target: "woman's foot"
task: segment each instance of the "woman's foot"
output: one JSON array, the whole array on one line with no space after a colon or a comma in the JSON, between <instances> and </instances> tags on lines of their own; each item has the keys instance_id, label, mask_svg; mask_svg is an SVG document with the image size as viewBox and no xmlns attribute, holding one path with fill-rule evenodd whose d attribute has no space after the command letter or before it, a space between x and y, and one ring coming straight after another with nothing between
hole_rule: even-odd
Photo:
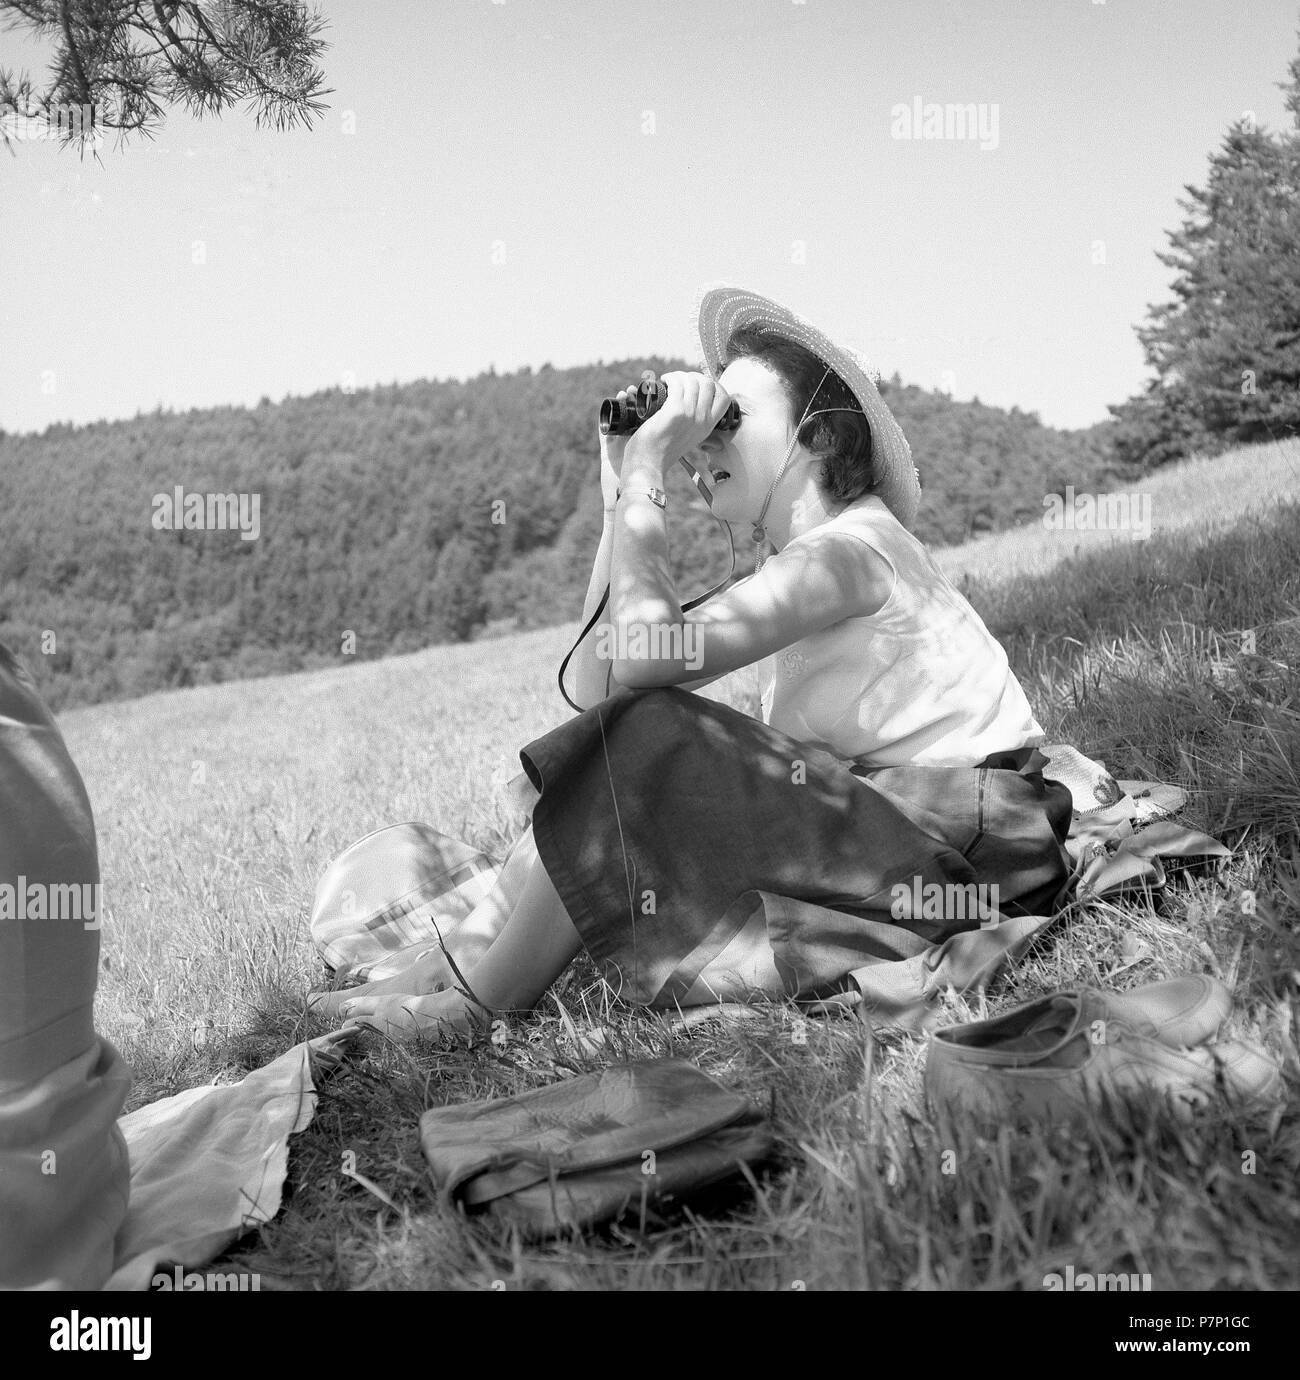
<instances>
[{"instance_id":1,"label":"woman's foot","mask_svg":"<svg viewBox=\"0 0 1300 1380\"><path fill-rule=\"evenodd\" d=\"M342 1000L337 1014L349 1022L371 1027L393 1038L410 1038L418 1036L439 1036L452 1041L465 1039L489 1026L491 1015L456 990L447 990L426 995L395 994L357 995L362 989L333 994Z\"/></svg>"},{"instance_id":2,"label":"woman's foot","mask_svg":"<svg viewBox=\"0 0 1300 1380\"><path fill-rule=\"evenodd\" d=\"M343 1006L358 999L399 995L418 996L437 993L453 986L454 980L445 956L440 949L433 949L422 955L404 972L391 977L332 992L315 992L308 995L309 1008L315 1013L327 1017L343 1016Z\"/></svg>"}]
</instances>

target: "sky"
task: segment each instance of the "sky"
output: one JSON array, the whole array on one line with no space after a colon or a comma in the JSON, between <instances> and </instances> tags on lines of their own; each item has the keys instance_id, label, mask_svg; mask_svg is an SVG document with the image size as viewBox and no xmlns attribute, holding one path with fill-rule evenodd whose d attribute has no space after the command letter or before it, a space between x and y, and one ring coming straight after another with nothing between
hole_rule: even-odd
<instances>
[{"instance_id":1,"label":"sky","mask_svg":"<svg viewBox=\"0 0 1300 1380\"><path fill-rule=\"evenodd\" d=\"M310 130L259 130L244 106L199 121L172 109L153 142L105 143L99 164L51 141L24 140L0 155L1 428L13 432L153 411L273 400L318 390L670 354L699 361L692 306L702 285L726 281L772 297L904 381L1031 412L1061 428L1093 424L1149 377L1135 332L1150 304L1167 299L1172 272L1155 257L1180 222L1183 184L1204 185L1208 156L1244 111L1273 131L1290 127L1279 86L1297 46L1298 0L754 0L317 0L327 23L327 110ZM43 73L53 52L10 26L0 31L0 65ZM976 127L924 138L926 106L975 105Z\"/></svg>"}]
</instances>

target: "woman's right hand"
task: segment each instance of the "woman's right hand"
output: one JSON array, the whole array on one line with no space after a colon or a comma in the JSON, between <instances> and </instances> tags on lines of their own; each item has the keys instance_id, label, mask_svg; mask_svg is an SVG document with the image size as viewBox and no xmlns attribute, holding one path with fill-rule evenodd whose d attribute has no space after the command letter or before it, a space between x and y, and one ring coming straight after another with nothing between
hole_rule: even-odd
<instances>
[{"instance_id":1,"label":"woman's right hand","mask_svg":"<svg viewBox=\"0 0 1300 1380\"><path fill-rule=\"evenodd\" d=\"M627 444L633 433L603 435L598 432L601 461L601 481L604 509L612 509L617 499L620 481L619 477ZM639 385L631 383L613 395L620 403L634 396ZM653 380L654 374L647 370L642 377Z\"/></svg>"}]
</instances>

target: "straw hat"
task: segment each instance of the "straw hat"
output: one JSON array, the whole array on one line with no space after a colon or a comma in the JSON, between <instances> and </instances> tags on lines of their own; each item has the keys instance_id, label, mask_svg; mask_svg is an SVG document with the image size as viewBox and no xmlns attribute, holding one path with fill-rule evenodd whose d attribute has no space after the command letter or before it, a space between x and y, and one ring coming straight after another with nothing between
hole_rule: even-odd
<instances>
[{"instance_id":1,"label":"straw hat","mask_svg":"<svg viewBox=\"0 0 1300 1380\"><path fill-rule=\"evenodd\" d=\"M705 368L715 380L721 371L730 335L742 327L759 324L806 347L838 374L861 406L871 431L876 483L874 490L904 527L911 530L920 504L921 486L906 437L878 392L875 381L879 376L859 352L835 344L819 329L773 301L742 288L721 284L703 288L697 299L696 315Z\"/></svg>"}]
</instances>

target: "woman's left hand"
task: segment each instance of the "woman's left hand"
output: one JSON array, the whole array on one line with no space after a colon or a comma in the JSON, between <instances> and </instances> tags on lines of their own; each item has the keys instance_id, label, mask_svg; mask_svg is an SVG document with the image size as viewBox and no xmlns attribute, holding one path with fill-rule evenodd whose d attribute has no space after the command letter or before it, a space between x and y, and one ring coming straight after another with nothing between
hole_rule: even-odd
<instances>
[{"instance_id":1,"label":"woman's left hand","mask_svg":"<svg viewBox=\"0 0 1300 1380\"><path fill-rule=\"evenodd\" d=\"M624 473L636 467L657 468L661 475L673 460L696 450L702 441L710 435L725 412L732 399L709 375L697 372L671 371L661 376L668 390L665 402L632 436L625 451Z\"/></svg>"}]
</instances>

